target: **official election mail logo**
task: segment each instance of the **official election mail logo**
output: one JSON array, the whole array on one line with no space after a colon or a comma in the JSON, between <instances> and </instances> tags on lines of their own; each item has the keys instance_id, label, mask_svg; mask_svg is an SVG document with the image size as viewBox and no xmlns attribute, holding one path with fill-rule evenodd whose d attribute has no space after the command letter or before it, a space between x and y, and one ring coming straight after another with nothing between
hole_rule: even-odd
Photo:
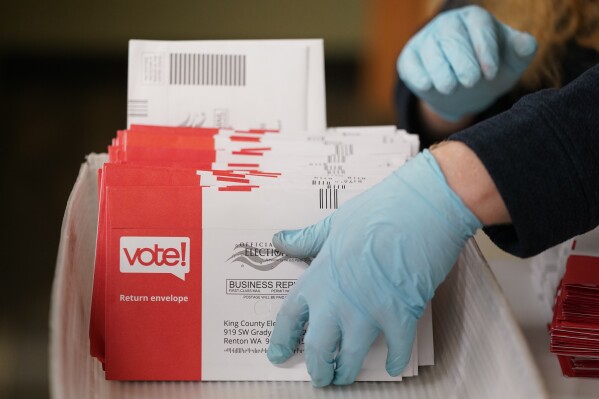
<instances>
[{"instance_id":1,"label":"official election mail logo","mask_svg":"<svg viewBox=\"0 0 599 399\"><path fill-rule=\"evenodd\" d=\"M273 244L270 242L243 242L235 245L233 252L233 254L226 260L232 262L238 262L243 265L251 267L259 271L270 271L284 262L302 262L309 263L309 260L305 259L300 259L288 256L274 248Z\"/></svg>"},{"instance_id":2,"label":"official election mail logo","mask_svg":"<svg viewBox=\"0 0 599 399\"><path fill-rule=\"evenodd\" d=\"M120 271L123 273L140 273L171 274L185 281L185 276L190 270L190 241L189 237L143 237L123 236L120 240Z\"/></svg>"}]
</instances>

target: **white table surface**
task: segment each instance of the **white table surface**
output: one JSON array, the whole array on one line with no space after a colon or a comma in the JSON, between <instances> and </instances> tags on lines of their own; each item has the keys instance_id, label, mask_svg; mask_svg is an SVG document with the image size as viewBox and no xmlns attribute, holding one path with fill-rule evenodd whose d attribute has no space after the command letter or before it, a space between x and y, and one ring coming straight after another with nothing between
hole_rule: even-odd
<instances>
[{"instance_id":1,"label":"white table surface","mask_svg":"<svg viewBox=\"0 0 599 399\"><path fill-rule=\"evenodd\" d=\"M556 356L549 351L550 336L547 327L546 312L540 300L536 297L531 276L531 264L529 260L516 258L497 249L484 234L479 233L476 237L478 243L505 294L526 339L549 392L552 398L564 399L569 398L599 398L599 379L581 378L569 378L563 376Z\"/></svg>"}]
</instances>

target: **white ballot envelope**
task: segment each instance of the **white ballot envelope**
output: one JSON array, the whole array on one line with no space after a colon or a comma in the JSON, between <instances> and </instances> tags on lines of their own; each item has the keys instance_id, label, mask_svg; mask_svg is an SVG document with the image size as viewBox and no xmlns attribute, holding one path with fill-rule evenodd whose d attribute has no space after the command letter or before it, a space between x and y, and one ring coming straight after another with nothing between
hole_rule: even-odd
<instances>
[{"instance_id":1,"label":"white ballot envelope","mask_svg":"<svg viewBox=\"0 0 599 399\"><path fill-rule=\"evenodd\" d=\"M326 115L323 44L322 39L292 40L224 40L202 41L164 41L130 40L129 46L128 89L128 126L135 124L176 126L257 128L283 130L293 129L306 130L322 130L326 128Z\"/></svg>"}]
</instances>

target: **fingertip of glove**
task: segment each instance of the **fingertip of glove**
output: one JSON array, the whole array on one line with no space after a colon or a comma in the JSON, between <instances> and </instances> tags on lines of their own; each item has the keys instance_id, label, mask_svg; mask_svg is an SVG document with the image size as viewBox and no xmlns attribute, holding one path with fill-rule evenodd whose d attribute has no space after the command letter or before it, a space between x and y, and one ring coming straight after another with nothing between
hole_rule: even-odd
<instances>
[{"instance_id":1,"label":"fingertip of glove","mask_svg":"<svg viewBox=\"0 0 599 399\"><path fill-rule=\"evenodd\" d=\"M338 386L345 385L349 385L353 383L355 379L350 377L350 376L338 374L336 373L334 378L332 382L334 386L335 385L340 385Z\"/></svg>"},{"instance_id":2,"label":"fingertip of glove","mask_svg":"<svg viewBox=\"0 0 599 399\"><path fill-rule=\"evenodd\" d=\"M478 68L471 67L466 69L458 75L460 83L467 88L472 88L480 79L482 74L486 75L485 71Z\"/></svg>"},{"instance_id":3,"label":"fingertip of glove","mask_svg":"<svg viewBox=\"0 0 599 399\"><path fill-rule=\"evenodd\" d=\"M283 242L283 237L284 231L280 231L276 233L275 233L272 238L272 241L275 246L276 247L281 246Z\"/></svg>"},{"instance_id":4,"label":"fingertip of glove","mask_svg":"<svg viewBox=\"0 0 599 399\"><path fill-rule=\"evenodd\" d=\"M280 251L286 253L290 251L289 245L293 243L294 238L293 231L284 230L278 232L273 235L272 242L275 248Z\"/></svg>"},{"instance_id":5,"label":"fingertip of glove","mask_svg":"<svg viewBox=\"0 0 599 399\"><path fill-rule=\"evenodd\" d=\"M389 375L393 377L396 377L401 375L407 364L407 362L403 359L398 359L395 361L391 362L387 362L386 366L386 370Z\"/></svg>"},{"instance_id":6,"label":"fingertip of glove","mask_svg":"<svg viewBox=\"0 0 599 399\"><path fill-rule=\"evenodd\" d=\"M458 86L458 82L456 81L447 81L434 86L437 90L437 91L446 96L448 96L452 94L457 90Z\"/></svg>"},{"instance_id":7,"label":"fingertip of glove","mask_svg":"<svg viewBox=\"0 0 599 399\"><path fill-rule=\"evenodd\" d=\"M429 91L433 88L433 84L431 80L427 77L423 76L411 76L399 75L402 80L411 91L416 93Z\"/></svg>"},{"instance_id":8,"label":"fingertip of glove","mask_svg":"<svg viewBox=\"0 0 599 399\"><path fill-rule=\"evenodd\" d=\"M322 388L329 384L323 383L321 382L316 380L312 380L311 382L313 387L318 388Z\"/></svg>"},{"instance_id":9,"label":"fingertip of glove","mask_svg":"<svg viewBox=\"0 0 599 399\"><path fill-rule=\"evenodd\" d=\"M292 351L290 351L287 347L280 345L271 344L267 351L267 357L272 364L280 364L284 362L292 355Z\"/></svg>"},{"instance_id":10,"label":"fingertip of glove","mask_svg":"<svg viewBox=\"0 0 599 399\"><path fill-rule=\"evenodd\" d=\"M400 376L403 371L403 368L390 368L392 369L387 368L387 370L388 374L392 377L396 377Z\"/></svg>"},{"instance_id":11,"label":"fingertip of glove","mask_svg":"<svg viewBox=\"0 0 599 399\"><path fill-rule=\"evenodd\" d=\"M432 81L413 50L412 50L408 44L406 47L398 57L396 63L396 68L400 79L407 85L410 90L423 92L430 90L433 86Z\"/></svg>"},{"instance_id":12,"label":"fingertip of glove","mask_svg":"<svg viewBox=\"0 0 599 399\"><path fill-rule=\"evenodd\" d=\"M419 78L415 78L412 82L412 85L418 90L423 92L431 90L433 88L433 84L431 80L429 78L425 77L417 77Z\"/></svg>"},{"instance_id":13,"label":"fingertip of glove","mask_svg":"<svg viewBox=\"0 0 599 399\"><path fill-rule=\"evenodd\" d=\"M322 388L327 386L331 384L331 379L324 377L312 377L312 378L311 382L313 387L318 388Z\"/></svg>"},{"instance_id":14,"label":"fingertip of glove","mask_svg":"<svg viewBox=\"0 0 599 399\"><path fill-rule=\"evenodd\" d=\"M494 79L497 75L499 68L496 63L488 63L490 64L485 64L481 66L482 71L485 78L485 79L489 81Z\"/></svg>"},{"instance_id":15,"label":"fingertip of glove","mask_svg":"<svg viewBox=\"0 0 599 399\"><path fill-rule=\"evenodd\" d=\"M525 32L520 32L516 34L512 41L514 50L520 57L528 57L533 56L537 49L537 42L535 37Z\"/></svg>"}]
</instances>

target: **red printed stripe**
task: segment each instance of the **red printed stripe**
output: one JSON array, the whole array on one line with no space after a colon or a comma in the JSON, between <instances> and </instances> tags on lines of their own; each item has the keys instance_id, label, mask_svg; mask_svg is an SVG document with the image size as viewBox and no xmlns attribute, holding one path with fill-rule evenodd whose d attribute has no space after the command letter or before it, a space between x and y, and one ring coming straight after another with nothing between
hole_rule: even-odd
<instances>
[{"instance_id":1,"label":"red printed stripe","mask_svg":"<svg viewBox=\"0 0 599 399\"><path fill-rule=\"evenodd\" d=\"M248 130L235 130L236 133L245 133L256 134L275 133L279 133L279 130L277 129L250 129Z\"/></svg>"},{"instance_id":2,"label":"red printed stripe","mask_svg":"<svg viewBox=\"0 0 599 399\"><path fill-rule=\"evenodd\" d=\"M241 150L243 151L233 151L232 154L234 155L253 156L261 156L265 155L261 152L255 152L245 151Z\"/></svg>"},{"instance_id":3,"label":"red printed stripe","mask_svg":"<svg viewBox=\"0 0 599 399\"><path fill-rule=\"evenodd\" d=\"M241 151L243 152L247 152L264 151L269 151L273 149L270 147L259 147L257 148L242 148Z\"/></svg>"},{"instance_id":4,"label":"red printed stripe","mask_svg":"<svg viewBox=\"0 0 599 399\"><path fill-rule=\"evenodd\" d=\"M261 138L260 137L256 137L238 136L230 136L230 141L237 142L261 142Z\"/></svg>"},{"instance_id":5,"label":"red printed stripe","mask_svg":"<svg viewBox=\"0 0 599 399\"><path fill-rule=\"evenodd\" d=\"M275 178L280 176L282 174L278 173L262 173L256 172L254 173L248 173L249 176L256 176L267 177L271 177Z\"/></svg>"},{"instance_id":6,"label":"red printed stripe","mask_svg":"<svg viewBox=\"0 0 599 399\"><path fill-rule=\"evenodd\" d=\"M259 164L252 163L254 164L246 163L228 163L228 167L242 167L255 168L259 167Z\"/></svg>"},{"instance_id":7,"label":"red printed stripe","mask_svg":"<svg viewBox=\"0 0 599 399\"><path fill-rule=\"evenodd\" d=\"M219 186L218 191L237 191L248 192L252 190L254 188L259 188L259 186L253 185L250 186L232 186L220 187Z\"/></svg>"},{"instance_id":8,"label":"red printed stripe","mask_svg":"<svg viewBox=\"0 0 599 399\"><path fill-rule=\"evenodd\" d=\"M247 179L239 178L234 178L228 177L220 176L215 180L220 181L230 182L237 183L242 183L249 184L251 180Z\"/></svg>"},{"instance_id":9,"label":"red printed stripe","mask_svg":"<svg viewBox=\"0 0 599 399\"><path fill-rule=\"evenodd\" d=\"M222 176L240 178L245 178L246 176L245 174L241 174L234 172L236 171L219 170L216 170L212 171L213 176Z\"/></svg>"}]
</instances>

